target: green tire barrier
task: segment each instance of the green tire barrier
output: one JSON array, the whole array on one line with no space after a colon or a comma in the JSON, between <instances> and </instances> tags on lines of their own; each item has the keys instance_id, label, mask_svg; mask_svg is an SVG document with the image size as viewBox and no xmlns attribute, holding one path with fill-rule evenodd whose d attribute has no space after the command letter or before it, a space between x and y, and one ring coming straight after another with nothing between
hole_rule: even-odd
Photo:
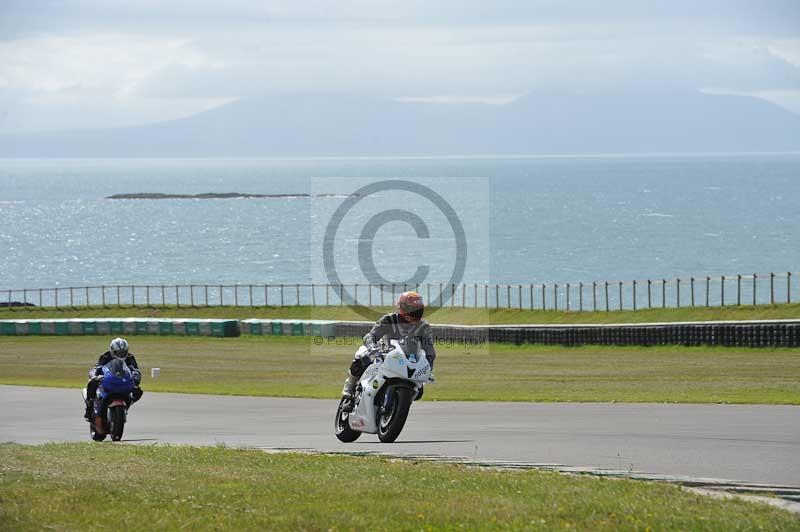
<instances>
[{"instance_id":1,"label":"green tire barrier","mask_svg":"<svg viewBox=\"0 0 800 532\"><path fill-rule=\"evenodd\" d=\"M242 334L253 335L284 336L320 336L324 337L335 336L337 322L325 320L279 320L249 319L241 321L241 330Z\"/></svg>"},{"instance_id":2,"label":"green tire barrier","mask_svg":"<svg viewBox=\"0 0 800 532\"><path fill-rule=\"evenodd\" d=\"M0 320L0 335L25 336L53 335L58 336L85 335L166 335L193 336L234 337L241 335L241 326L239 320L213 319L175 319L143 318L98 318L94 319L53 319L31 320Z\"/></svg>"}]
</instances>

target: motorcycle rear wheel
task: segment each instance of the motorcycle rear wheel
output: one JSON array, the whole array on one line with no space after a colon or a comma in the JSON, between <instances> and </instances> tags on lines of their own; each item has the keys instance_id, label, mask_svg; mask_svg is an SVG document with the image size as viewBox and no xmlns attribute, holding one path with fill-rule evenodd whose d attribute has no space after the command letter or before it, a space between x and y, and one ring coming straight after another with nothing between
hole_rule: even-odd
<instances>
[{"instance_id":1,"label":"motorcycle rear wheel","mask_svg":"<svg viewBox=\"0 0 800 532\"><path fill-rule=\"evenodd\" d=\"M386 412L382 406L379 412L378 435L381 442L386 443L391 443L395 441L400 434L403 428L407 418L412 400L412 392L407 386L391 386L386 390L386 394L393 394L390 407Z\"/></svg>"},{"instance_id":2,"label":"motorcycle rear wheel","mask_svg":"<svg viewBox=\"0 0 800 532\"><path fill-rule=\"evenodd\" d=\"M344 400L343 398L339 404L336 414L335 425L334 423L336 437L341 441L347 443L353 442L360 437L361 433L350 428L349 423L349 414L342 412L342 407Z\"/></svg>"}]
</instances>

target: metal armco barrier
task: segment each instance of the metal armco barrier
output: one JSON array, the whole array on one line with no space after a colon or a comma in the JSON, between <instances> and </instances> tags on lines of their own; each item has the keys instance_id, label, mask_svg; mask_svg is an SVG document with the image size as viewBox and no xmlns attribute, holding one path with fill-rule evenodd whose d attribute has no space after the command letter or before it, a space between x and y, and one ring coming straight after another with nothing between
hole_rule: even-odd
<instances>
[{"instance_id":1,"label":"metal armco barrier","mask_svg":"<svg viewBox=\"0 0 800 532\"><path fill-rule=\"evenodd\" d=\"M193 336L234 337L241 335L241 326L239 320L209 319L108 318L97 318L95 319L52 319L30 320L0 320L0 335L31 336L53 335L58 336L85 335L170 335Z\"/></svg>"},{"instance_id":2,"label":"metal armco barrier","mask_svg":"<svg viewBox=\"0 0 800 532\"><path fill-rule=\"evenodd\" d=\"M688 346L699 345L742 347L800 347L800 320L776 320L772 321L730 321L626 324L578 325L503 325L485 326L433 325L435 341L474 343L490 342L524 344L540 344L574 346L591 344L606 345L684 345ZM372 324L367 322L341 322L336 325L336 336L362 336L368 332Z\"/></svg>"}]
</instances>

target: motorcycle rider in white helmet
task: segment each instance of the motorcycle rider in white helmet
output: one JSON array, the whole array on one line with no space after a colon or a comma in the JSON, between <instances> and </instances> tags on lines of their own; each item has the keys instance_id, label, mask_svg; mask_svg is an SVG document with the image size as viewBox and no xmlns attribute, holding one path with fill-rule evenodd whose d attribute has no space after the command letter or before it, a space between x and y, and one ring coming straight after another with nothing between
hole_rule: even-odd
<instances>
[{"instance_id":1,"label":"motorcycle rider in white helmet","mask_svg":"<svg viewBox=\"0 0 800 532\"><path fill-rule=\"evenodd\" d=\"M92 414L92 407L100 381L97 377L102 376L102 370L103 366L115 358L125 360L126 364L130 369L133 376L136 387L132 393L132 402L138 401L143 394L143 390L139 386L141 379L141 372L137 362L133 354L129 352L128 342L124 339L118 337L111 341L108 351L102 354L95 365L89 371L89 381L87 384L87 398L84 419L89 422Z\"/></svg>"}]
</instances>

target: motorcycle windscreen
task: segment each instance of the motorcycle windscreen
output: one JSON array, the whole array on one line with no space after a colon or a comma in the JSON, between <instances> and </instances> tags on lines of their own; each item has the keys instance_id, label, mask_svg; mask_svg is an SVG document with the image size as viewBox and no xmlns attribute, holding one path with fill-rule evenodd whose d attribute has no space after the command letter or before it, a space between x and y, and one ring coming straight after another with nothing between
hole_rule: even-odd
<instances>
[{"instance_id":1,"label":"motorcycle windscreen","mask_svg":"<svg viewBox=\"0 0 800 532\"><path fill-rule=\"evenodd\" d=\"M407 336L402 338L399 342L407 358L414 360L418 358L421 347L421 343L419 337Z\"/></svg>"},{"instance_id":2,"label":"motorcycle windscreen","mask_svg":"<svg viewBox=\"0 0 800 532\"><path fill-rule=\"evenodd\" d=\"M104 377L102 382L102 386L106 394L127 394L133 391L136 386L133 379L132 373L123 360L115 359L104 367Z\"/></svg>"}]
</instances>

